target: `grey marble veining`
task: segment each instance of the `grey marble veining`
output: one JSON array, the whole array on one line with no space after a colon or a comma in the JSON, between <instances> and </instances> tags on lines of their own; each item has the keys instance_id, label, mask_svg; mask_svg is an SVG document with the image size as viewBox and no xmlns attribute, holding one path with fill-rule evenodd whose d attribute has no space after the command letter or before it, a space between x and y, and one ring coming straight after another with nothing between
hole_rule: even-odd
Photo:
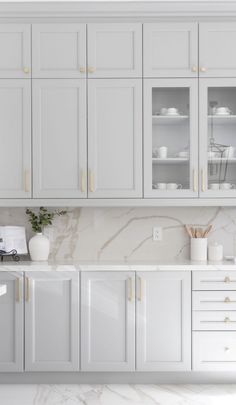
<instances>
[{"instance_id":1,"label":"grey marble veining","mask_svg":"<svg viewBox=\"0 0 236 405\"><path fill-rule=\"evenodd\" d=\"M0 403L3 405L223 405L235 405L236 401L236 385L137 385L119 385L114 385L0 385Z\"/></svg>"},{"instance_id":2,"label":"grey marble veining","mask_svg":"<svg viewBox=\"0 0 236 405\"><path fill-rule=\"evenodd\" d=\"M110 261L141 262L146 260L155 262L179 260L185 260L189 258L189 238L184 228L184 224L193 224L203 226L213 223L213 229L208 240L222 242L225 255L232 255L234 238L236 234L236 208L226 207L195 207L191 208L179 207L158 208L69 208L67 215L55 219L53 226L45 229L45 233L49 236L51 243L50 261ZM28 239L32 234L23 208L0 208L0 225L25 225ZM163 230L163 240L159 242L152 242L152 226L161 226Z\"/></svg>"}]
</instances>

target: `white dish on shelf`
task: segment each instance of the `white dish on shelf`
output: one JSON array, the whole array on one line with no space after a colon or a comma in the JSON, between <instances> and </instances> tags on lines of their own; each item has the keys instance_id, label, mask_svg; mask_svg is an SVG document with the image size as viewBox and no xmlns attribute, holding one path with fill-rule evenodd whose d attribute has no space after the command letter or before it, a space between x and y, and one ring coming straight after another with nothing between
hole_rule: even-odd
<instances>
[{"instance_id":1,"label":"white dish on shelf","mask_svg":"<svg viewBox=\"0 0 236 405\"><path fill-rule=\"evenodd\" d=\"M217 112L212 114L214 115L212 116L227 116L231 115L231 112L225 112L223 113Z\"/></svg>"}]
</instances>

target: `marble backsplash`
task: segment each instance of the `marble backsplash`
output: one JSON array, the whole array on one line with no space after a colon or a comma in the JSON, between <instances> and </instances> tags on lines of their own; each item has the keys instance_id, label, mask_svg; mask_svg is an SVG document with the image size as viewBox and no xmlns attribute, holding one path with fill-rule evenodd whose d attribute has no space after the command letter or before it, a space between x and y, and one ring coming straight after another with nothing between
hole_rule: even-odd
<instances>
[{"instance_id":1,"label":"marble backsplash","mask_svg":"<svg viewBox=\"0 0 236 405\"><path fill-rule=\"evenodd\" d=\"M55 218L53 226L46 228L45 232L51 240L50 260L92 260L111 261L115 260L122 261L164 261L176 259L189 259L189 238L184 228L184 224L191 224L203 226L213 223L213 230L210 235L209 239L224 244L224 255L232 255L234 251L234 243L236 235L236 208L205 207L193 208L180 207L176 208L70 208L65 216ZM24 208L0 208L0 225L22 225L26 226L27 240L32 234ZM153 242L152 237L152 226L161 226L163 230L163 241Z\"/></svg>"}]
</instances>

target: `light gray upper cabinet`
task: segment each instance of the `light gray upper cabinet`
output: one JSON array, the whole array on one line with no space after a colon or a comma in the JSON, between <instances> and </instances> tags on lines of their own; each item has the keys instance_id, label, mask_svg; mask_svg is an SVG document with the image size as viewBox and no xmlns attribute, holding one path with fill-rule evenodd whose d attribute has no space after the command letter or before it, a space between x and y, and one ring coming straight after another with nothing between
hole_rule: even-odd
<instances>
[{"instance_id":1,"label":"light gray upper cabinet","mask_svg":"<svg viewBox=\"0 0 236 405\"><path fill-rule=\"evenodd\" d=\"M31 87L30 80L18 79L0 79L0 140L1 148L0 171L0 198L27 198L31 197Z\"/></svg>"},{"instance_id":2,"label":"light gray upper cabinet","mask_svg":"<svg viewBox=\"0 0 236 405\"><path fill-rule=\"evenodd\" d=\"M81 277L81 367L82 371L134 371L135 367L135 301L134 296L135 272L107 272L97 272L82 272Z\"/></svg>"},{"instance_id":3,"label":"light gray upper cabinet","mask_svg":"<svg viewBox=\"0 0 236 405\"><path fill-rule=\"evenodd\" d=\"M201 102L199 106L199 135L199 147L201 152L199 156L200 175L200 196L211 198L236 198L236 141L235 137L236 127L236 78L207 78L200 80L199 91L199 95ZM223 115L221 112L223 107Z\"/></svg>"},{"instance_id":4,"label":"light gray upper cabinet","mask_svg":"<svg viewBox=\"0 0 236 405\"><path fill-rule=\"evenodd\" d=\"M143 27L143 46L144 48L143 53L144 75L146 77L198 77L198 24L193 22L188 23L184 22L159 22L157 23L145 23Z\"/></svg>"},{"instance_id":5,"label":"light gray upper cabinet","mask_svg":"<svg viewBox=\"0 0 236 405\"><path fill-rule=\"evenodd\" d=\"M79 367L79 276L77 272L32 271L25 273L25 371L77 371Z\"/></svg>"},{"instance_id":6,"label":"light gray upper cabinet","mask_svg":"<svg viewBox=\"0 0 236 405\"><path fill-rule=\"evenodd\" d=\"M33 196L36 198L84 198L87 194L87 149L86 116L86 82L82 79L33 79L33 152L34 174L34 185Z\"/></svg>"},{"instance_id":7,"label":"light gray upper cabinet","mask_svg":"<svg viewBox=\"0 0 236 405\"><path fill-rule=\"evenodd\" d=\"M142 24L138 23L102 23L92 24L92 23L88 25L88 77L95 78L99 77L103 78L116 77L142 77Z\"/></svg>"},{"instance_id":8,"label":"light gray upper cabinet","mask_svg":"<svg viewBox=\"0 0 236 405\"><path fill-rule=\"evenodd\" d=\"M31 76L31 24L10 24L5 23L0 25L0 78L26 78Z\"/></svg>"},{"instance_id":9,"label":"light gray upper cabinet","mask_svg":"<svg viewBox=\"0 0 236 405\"><path fill-rule=\"evenodd\" d=\"M197 80L193 79L178 78L162 79L153 78L144 79L144 196L150 198L165 198L198 197L198 84ZM176 114L169 114L167 110L169 106L173 106L176 110Z\"/></svg>"},{"instance_id":10,"label":"light gray upper cabinet","mask_svg":"<svg viewBox=\"0 0 236 405\"><path fill-rule=\"evenodd\" d=\"M47 24L33 24L32 29L32 38L33 62L32 66L34 78L82 78L86 76L86 24L81 24L65 23L59 24L49 23Z\"/></svg>"},{"instance_id":11,"label":"light gray upper cabinet","mask_svg":"<svg viewBox=\"0 0 236 405\"><path fill-rule=\"evenodd\" d=\"M137 325L136 324L137 354L137 358L136 362L138 371L185 371L191 369L191 274L184 271L166 272L137 272L136 297Z\"/></svg>"},{"instance_id":12,"label":"light gray upper cabinet","mask_svg":"<svg viewBox=\"0 0 236 405\"><path fill-rule=\"evenodd\" d=\"M89 198L123 198L142 197L142 81L139 79L98 79L96 80L89 80L88 87L88 159L89 177L88 181L89 187L88 194Z\"/></svg>"},{"instance_id":13,"label":"light gray upper cabinet","mask_svg":"<svg viewBox=\"0 0 236 405\"><path fill-rule=\"evenodd\" d=\"M199 69L201 77L236 77L236 53L234 52L236 40L236 22L205 22L199 24Z\"/></svg>"},{"instance_id":14,"label":"light gray upper cabinet","mask_svg":"<svg viewBox=\"0 0 236 405\"><path fill-rule=\"evenodd\" d=\"M23 371L23 339L24 333L23 329L24 325L23 306L23 277L21 272L15 273L4 271L6 272L0 272L0 324L1 328L0 339L0 372L14 372Z\"/></svg>"}]
</instances>

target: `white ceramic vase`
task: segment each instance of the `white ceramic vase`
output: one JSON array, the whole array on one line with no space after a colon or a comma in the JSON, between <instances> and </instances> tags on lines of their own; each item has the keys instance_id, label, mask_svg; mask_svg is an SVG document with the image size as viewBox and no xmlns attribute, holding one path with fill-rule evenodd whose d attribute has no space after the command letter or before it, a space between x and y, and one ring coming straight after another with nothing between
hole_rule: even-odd
<instances>
[{"instance_id":1,"label":"white ceramic vase","mask_svg":"<svg viewBox=\"0 0 236 405\"><path fill-rule=\"evenodd\" d=\"M38 233L30 239L29 244L29 250L30 256L32 261L46 261L48 260L50 245L49 239L44 235L42 233Z\"/></svg>"}]
</instances>

